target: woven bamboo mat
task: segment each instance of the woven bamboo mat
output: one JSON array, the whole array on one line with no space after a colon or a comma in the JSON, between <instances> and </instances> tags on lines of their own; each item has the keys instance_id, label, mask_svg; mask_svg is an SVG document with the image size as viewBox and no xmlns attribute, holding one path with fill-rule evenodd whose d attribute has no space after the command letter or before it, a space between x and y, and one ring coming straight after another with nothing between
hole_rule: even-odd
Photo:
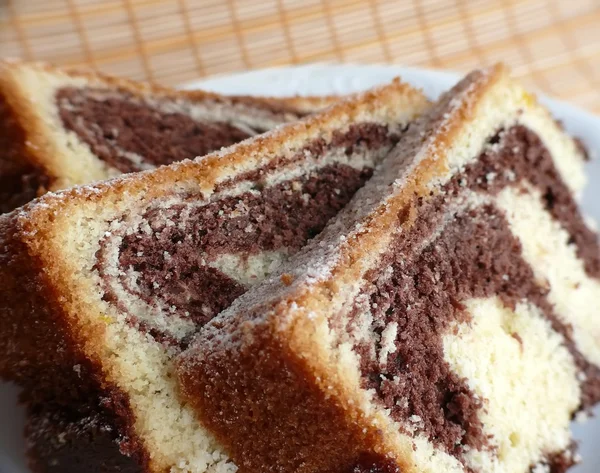
<instances>
[{"instance_id":1,"label":"woven bamboo mat","mask_svg":"<svg viewBox=\"0 0 600 473\"><path fill-rule=\"evenodd\" d=\"M600 112L600 0L239 0L0 0L0 55L72 65L87 64L105 72L168 84L175 84L208 75L264 67L318 61L389 63L466 71L477 66L503 61L511 65L516 75L548 93Z\"/></svg>"}]
</instances>

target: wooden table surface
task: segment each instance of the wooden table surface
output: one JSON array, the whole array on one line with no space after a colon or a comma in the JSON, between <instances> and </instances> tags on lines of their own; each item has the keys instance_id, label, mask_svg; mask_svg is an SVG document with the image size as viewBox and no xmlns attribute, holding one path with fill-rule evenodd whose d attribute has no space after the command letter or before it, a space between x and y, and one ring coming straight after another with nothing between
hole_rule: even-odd
<instances>
[{"instance_id":1,"label":"wooden table surface","mask_svg":"<svg viewBox=\"0 0 600 473\"><path fill-rule=\"evenodd\" d=\"M0 0L0 55L72 65L86 64L105 72L172 85L203 76L271 66L320 61L388 63L464 71L501 60L512 66L515 75L549 94L577 104L595 112L600 112L600 0L206 0Z\"/></svg>"}]
</instances>

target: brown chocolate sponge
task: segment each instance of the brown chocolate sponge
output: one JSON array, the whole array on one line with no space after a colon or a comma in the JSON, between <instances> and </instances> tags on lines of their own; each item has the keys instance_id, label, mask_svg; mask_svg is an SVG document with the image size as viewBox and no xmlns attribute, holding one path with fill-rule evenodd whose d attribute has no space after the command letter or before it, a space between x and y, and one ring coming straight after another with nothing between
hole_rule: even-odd
<instances>
[{"instance_id":1,"label":"brown chocolate sponge","mask_svg":"<svg viewBox=\"0 0 600 473\"><path fill-rule=\"evenodd\" d=\"M511 80L504 68L499 66L470 74L411 126L368 183L320 234L263 283L254 287L206 325L178 359L178 373L185 400L196 407L198 419L214 433L243 472L273 471L295 473L357 472L446 473L493 473L565 472L574 462L569 423L574 414L600 400L600 253L596 234L585 224L576 204L584 183L584 153L532 96Z\"/></svg>"},{"instance_id":2,"label":"brown chocolate sponge","mask_svg":"<svg viewBox=\"0 0 600 473\"><path fill-rule=\"evenodd\" d=\"M413 121L429 105L422 94L396 80L390 85L339 103L326 111L282 127L195 161L184 161L149 171L127 175L102 183L46 195L0 218L0 375L23 386L26 400L35 410L49 401L68 419L99 416L108 420L122 453L132 456L143 472L227 472L236 468L210 433L196 421L189 406L180 402L172 358L185 348L195 332L250 287L260 282L319 232L365 182Z\"/></svg>"},{"instance_id":3,"label":"brown chocolate sponge","mask_svg":"<svg viewBox=\"0 0 600 473\"><path fill-rule=\"evenodd\" d=\"M7 61L0 61L0 212L7 212L46 192L106 179L120 174L154 168L158 166L207 154L331 105L338 97L306 98L282 98L227 97L200 91L180 91L102 75L88 71L55 68L42 64Z\"/></svg>"}]
</instances>

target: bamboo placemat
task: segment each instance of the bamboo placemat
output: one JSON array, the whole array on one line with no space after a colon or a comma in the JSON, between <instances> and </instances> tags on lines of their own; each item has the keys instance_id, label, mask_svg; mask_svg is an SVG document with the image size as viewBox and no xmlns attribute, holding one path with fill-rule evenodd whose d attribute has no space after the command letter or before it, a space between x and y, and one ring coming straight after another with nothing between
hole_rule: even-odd
<instances>
[{"instance_id":1,"label":"bamboo placemat","mask_svg":"<svg viewBox=\"0 0 600 473\"><path fill-rule=\"evenodd\" d=\"M600 112L600 1L596 0L196 0L0 0L0 55L72 65L87 64L105 72L168 84L176 84L208 75L272 66L318 61L389 63L464 71L501 60L511 65L516 75L548 93Z\"/></svg>"}]
</instances>

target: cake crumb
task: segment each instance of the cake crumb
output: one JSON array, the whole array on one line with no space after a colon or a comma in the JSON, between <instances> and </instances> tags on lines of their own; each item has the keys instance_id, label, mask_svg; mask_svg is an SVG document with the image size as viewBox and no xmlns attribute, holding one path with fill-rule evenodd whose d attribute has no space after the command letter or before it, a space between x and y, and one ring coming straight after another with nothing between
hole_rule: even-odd
<instances>
[{"instance_id":1,"label":"cake crumb","mask_svg":"<svg viewBox=\"0 0 600 473\"><path fill-rule=\"evenodd\" d=\"M282 283L287 286L290 286L294 280L294 278L292 274L288 273L283 273L280 278Z\"/></svg>"}]
</instances>

